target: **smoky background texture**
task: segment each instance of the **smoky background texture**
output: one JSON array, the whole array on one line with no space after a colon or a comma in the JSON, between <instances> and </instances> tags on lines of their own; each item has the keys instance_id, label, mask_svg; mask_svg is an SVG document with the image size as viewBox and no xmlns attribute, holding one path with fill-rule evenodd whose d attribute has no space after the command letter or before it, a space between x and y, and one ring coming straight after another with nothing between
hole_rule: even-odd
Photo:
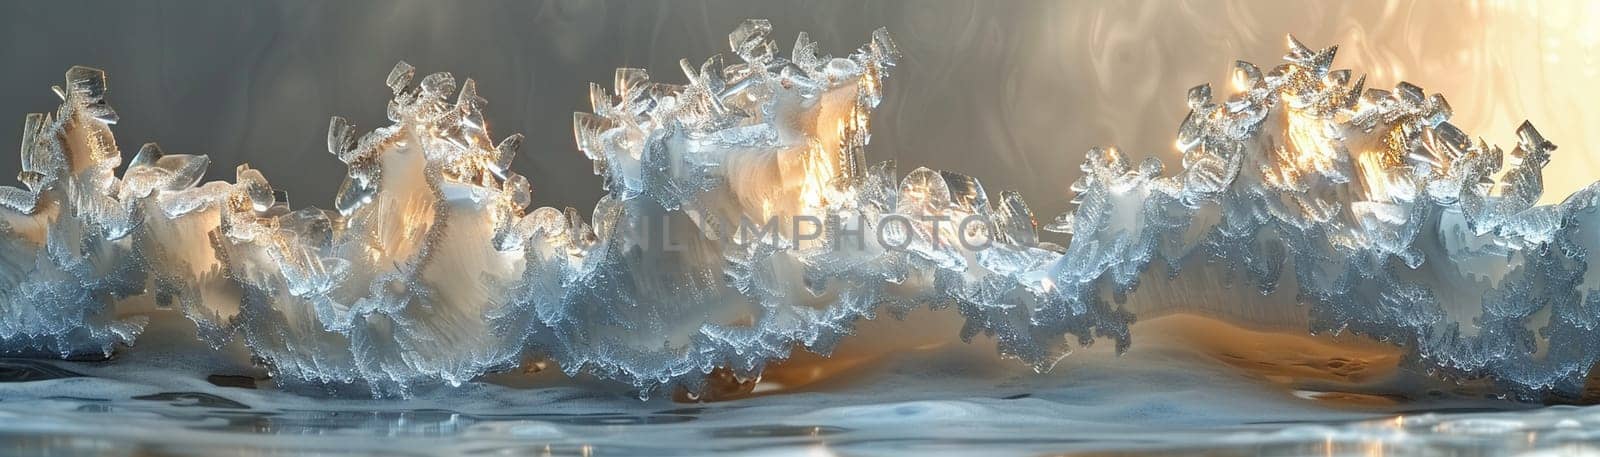
<instances>
[{"instance_id":1,"label":"smoky background texture","mask_svg":"<svg viewBox=\"0 0 1600 457\"><path fill-rule=\"evenodd\" d=\"M397 60L409 61L423 74L442 70L477 80L495 137L524 132L528 138L513 168L532 180L536 206L575 206L586 214L603 192L588 160L572 144L571 112L587 109L587 82L609 85L614 67L647 68L658 81L682 82L678 58L699 62L717 52L729 56L726 34L745 18L770 18L785 56L797 32L807 31L825 53L848 55L878 27L887 27L905 54L874 122L870 158L897 160L903 172L920 165L979 177L990 192L1019 189L1042 219L1064 210L1084 152L1094 145L1117 145L1134 157L1161 156L1170 169L1179 166L1173 142L1187 87L1208 82L1224 93L1233 60L1277 65L1288 32L1314 47L1340 44L1337 66L1369 75L1368 87L1389 88L1402 79L1447 96L1455 110L1455 124L1509 149L1517 123L1528 118L1561 147L1549 168L1546 201L1554 201L1597 178L1588 146L1600 142L1600 90L1594 88L1600 32L1585 25L1600 20L1600 5L1590 2L1065 1L471 1L287 1L265 2L172 0L137 2L0 2L0 63L0 113L16 120L0 132L15 146L25 113L51 111L59 101L48 90L72 64L100 67L109 73L109 100L122 117L114 131L126 159L144 142L159 142L167 152L209 154L213 163L206 179L233 179L233 166L248 162L289 193L294 206L330 206L345 169L324 147L329 116L348 116L362 132L385 124L386 75ZM2 180L13 185L19 161L0 158Z\"/></svg>"}]
</instances>

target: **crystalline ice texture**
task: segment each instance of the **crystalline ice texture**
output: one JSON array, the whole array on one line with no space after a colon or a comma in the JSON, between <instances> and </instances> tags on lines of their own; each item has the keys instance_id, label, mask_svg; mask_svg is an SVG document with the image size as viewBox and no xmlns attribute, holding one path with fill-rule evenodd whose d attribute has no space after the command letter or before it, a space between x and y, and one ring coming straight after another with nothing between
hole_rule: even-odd
<instances>
[{"instance_id":1,"label":"crystalline ice texture","mask_svg":"<svg viewBox=\"0 0 1600 457\"><path fill-rule=\"evenodd\" d=\"M356 138L349 122L337 117L330 122L328 150L350 168L336 199L337 212L311 208L292 210L276 196L259 172L241 167L235 187L219 197L220 225L216 237L225 266L242 296L237 310L189 315L204 322L216 316L237 327L250 348L280 376L295 381L361 383L380 393L403 393L413 386L441 381L459 385L491 368L515 365L527 329L509 327L490 317L514 301L522 267L520 250L504 248L503 235L516 225L531 192L526 179L505 169L521 138L515 135L496 145L487 131L473 79L458 84L449 73L434 73L413 84L411 66L401 62L386 80L395 95L388 111L393 124Z\"/></svg>"},{"instance_id":2,"label":"crystalline ice texture","mask_svg":"<svg viewBox=\"0 0 1600 457\"><path fill-rule=\"evenodd\" d=\"M1596 358L1596 284L1585 257L1599 242L1592 236L1596 187L1588 187L1555 206L1533 207L1543 190L1539 174L1555 147L1525 122L1518 130L1520 141L1501 180L1491 178L1502 169L1502 150L1474 140L1448 122L1450 108L1443 98L1402 81L1393 91L1364 88L1364 78L1352 81L1349 70L1331 70L1335 48L1313 51L1290 37L1288 61L1264 74L1248 63L1237 63L1233 82L1238 91L1224 100L1214 100L1207 85L1189 91L1191 112L1178 131L1184 168L1173 176L1160 176L1158 164L1131 169L1119 154L1091 152L1079 190L1079 207L1056 223L1076 235L1054 276L1110 282L1124 295L1143 283L1156 290L1128 297L1131 302L1171 300L1170 287L1186 275L1215 276L1218 269L1255 287L1262 294L1243 298L1237 309L1287 306L1277 288L1290 286L1295 301L1309 305L1312 332L1356 332L1410 348L1411 360L1452 379L1486 377L1500 382L1511 395L1530 397L1536 392L1576 395ZM1216 300L1217 287L1190 287L1185 292ZM1177 279L1143 265L1158 258Z\"/></svg>"},{"instance_id":3,"label":"crystalline ice texture","mask_svg":"<svg viewBox=\"0 0 1600 457\"><path fill-rule=\"evenodd\" d=\"M872 43L845 58L820 57L803 34L790 59L778 56L766 21L748 21L730 35L730 46L741 61L726 65L717 56L698 66L682 60L686 86L655 82L642 70L618 69L612 90L592 87L593 113L576 113L574 127L579 148L593 160L609 191L594 210L594 234L585 233L576 254L529 260L529 271L558 271L565 286L560 294L533 294L526 306L544 319L550 331L534 341L571 373L586 372L626 381L645 390L664 383L685 382L693 392L705 374L722 367L744 376L757 375L767 361L785 357L798 344L823 352L858 320L886 301L920 299L926 288L913 287L914 297L889 292L909 274L904 254L892 254L871 243L796 236L795 231L819 233L825 217L893 212L893 201L868 201L870 195L892 195L890 176L871 176L863 160L870 112L881 100L882 83L898 54L884 31L875 32ZM575 241L569 237L548 237L545 249L558 253ZM797 226L798 216L814 216L809 226Z\"/></svg>"},{"instance_id":4,"label":"crystalline ice texture","mask_svg":"<svg viewBox=\"0 0 1600 457\"><path fill-rule=\"evenodd\" d=\"M191 318L214 347L239 337L283 384L356 385L377 395L404 394L430 384L457 384L538 356L569 372L627 383L643 394L674 386L702 392L713 369L748 378L798 347L825 353L861 319L923 306L955 309L967 320L960 337L991 336L1003 353L1046 371L1069 349L1105 336L1125 350L1135 312L1158 314L1197 305L1241 320L1305 309L1312 332L1356 332L1406 347L1412 363L1450 378L1489 378L1517 397L1576 394L1600 353L1600 278L1588 269L1600 187L1591 186L1558 205L1536 206L1553 145L1525 122L1510 157L1451 125L1446 100L1405 82L1386 92L1331 67L1335 49L1313 50L1290 38L1286 62L1266 71L1239 61L1226 100L1203 85L1188 91L1189 114L1177 131L1182 166L1171 173L1156 159L1136 163L1116 148L1091 149L1072 188L1074 208L1041 228L1071 236L1064 246L1041 240L1033 210L1013 191L992 196L972 177L921 168L900 175L894 163L866 164L871 117L899 53L884 30L846 57L822 56L804 33L786 58L769 39L770 23L749 20L728 37L735 61L681 62L685 84L658 83L641 69L618 69L610 89L591 85L592 112L574 114L574 138L607 186L588 223L574 209L531 208L530 181L508 170L523 137L491 141L474 82L439 73L419 78L402 62L388 75L390 125L362 135L343 117L330 121L327 149L350 169L331 210L292 208L259 171L240 165L234 182L198 183L209 160L144 146L117 179L120 157L107 125L117 118L103 102L104 74L74 67L57 114L29 116L22 147L24 189L0 188L0 351L61 356L109 353L116 344L131 344L143 321L115 317L130 296L143 293Z\"/></svg>"},{"instance_id":5,"label":"crystalline ice texture","mask_svg":"<svg viewBox=\"0 0 1600 457\"><path fill-rule=\"evenodd\" d=\"M21 149L22 170L18 178L27 188L0 187L0 352L25 355L108 356L116 344L129 344L145 325L141 318L118 319L110 303L114 298L140 293L144 275L129 258L132 252L132 209L118 200L119 183L113 172L122 160L108 126L118 119L103 99L106 89L104 73L94 69L76 66L67 72L65 88L55 88L63 103L55 114L28 114L25 124Z\"/></svg>"},{"instance_id":6,"label":"crystalline ice texture","mask_svg":"<svg viewBox=\"0 0 1600 457\"><path fill-rule=\"evenodd\" d=\"M7 352L60 354L110 353L116 343L131 344L144 321L112 319L120 298L148 291L159 305L173 306L198 324L201 338L217 347L238 336L285 384L356 384L376 394L403 394L416 385L464 382L492 368L516 366L531 321L522 318L492 319L521 292L522 244L506 241L530 200L528 180L506 169L521 136L491 143L472 80L457 86L450 74L433 74L412 85L409 66L402 62L388 81L396 94L389 111L394 124L357 138L341 117L331 121L328 147L350 170L333 212L312 208L293 210L259 171L239 165L234 183L214 182L198 185L208 162L205 156L167 155L152 143L140 149L119 181L112 173L121 160L106 124L115 117L103 103L104 77L98 70L73 68L58 116L30 115L23 147L24 181L30 189L6 189L4 275L12 283L0 303L6 311L0 319L0 348Z\"/></svg>"},{"instance_id":7,"label":"crystalline ice texture","mask_svg":"<svg viewBox=\"0 0 1600 457\"><path fill-rule=\"evenodd\" d=\"M679 381L695 392L703 374L725 367L738 376L755 376L769 360L785 357L798 345L824 354L862 318L927 305L958 308L970 321L964 336L995 334L1005 352L1046 369L1065 348L1059 336L1070 332L1086 342L1096 333L1115 337L1124 346L1130 316L1093 299L1075 303L1052 287L1047 267L1061 255L1036 237L1033 215L1014 193L993 204L975 178L920 168L900 178L893 164L866 165L864 156L872 110L883 98L883 83L899 54L892 40L880 29L866 46L845 58L819 57L808 37L801 35L789 60L777 56L766 21L749 21L730 34L730 46L741 62L725 65L716 57L699 66L682 61L687 86L654 82L641 70L619 69L612 91L592 88L593 112L575 115L575 139L605 179L609 193L594 211L596 243L579 259L556 259L571 286L564 297L537 297L556 319L534 347L550 348L563 369L625 380L642 389ZM662 224L678 246L651 246L651 224Z\"/></svg>"}]
</instances>

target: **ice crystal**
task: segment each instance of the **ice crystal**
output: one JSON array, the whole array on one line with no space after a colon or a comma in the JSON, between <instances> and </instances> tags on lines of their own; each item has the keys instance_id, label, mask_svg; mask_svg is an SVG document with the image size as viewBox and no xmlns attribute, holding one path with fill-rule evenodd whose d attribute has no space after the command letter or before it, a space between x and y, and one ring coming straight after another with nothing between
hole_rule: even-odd
<instances>
[{"instance_id":1,"label":"ice crystal","mask_svg":"<svg viewBox=\"0 0 1600 457\"><path fill-rule=\"evenodd\" d=\"M108 354L116 344L131 345L143 321L117 318L128 297L143 294L191 319L214 347L239 337L282 383L326 386L352 383L377 394L404 394L428 384L457 384L535 356L550 359L567 372L627 383L645 394L675 385L700 393L713 370L745 379L799 347L825 354L862 319L923 306L954 309L967 320L960 337L992 336L1003 353L1046 371L1070 346L1108 337L1125 350L1134 311L1160 312L1197 301L1225 303L1235 311L1307 306L1312 332L1356 332L1408 348L1412 363L1449 377L1493 379L1515 395L1576 394L1600 352L1600 299L1586 261L1595 247L1597 188L1583 189L1559 205L1536 206L1553 146L1526 122L1510 155L1453 127L1445 99L1406 82L1384 91L1331 66L1336 49L1313 50L1290 38L1286 62L1265 72L1250 63L1235 63L1232 93L1221 99L1205 84L1188 91L1189 114L1177 130L1182 166L1171 173L1158 159L1136 162L1114 147L1089 150L1068 212L1042 226L1017 192L988 193L975 178L921 167L901 175L894 163L866 163L871 117L899 54L885 30L845 57L818 56L818 46L802 33L786 57L770 39L771 24L752 19L728 35L733 60L681 61L682 84L660 82L642 69L618 69L610 88L590 86L591 111L573 115L574 138L608 191L585 221L576 209L531 208L530 182L509 169L522 137L491 138L475 83L440 72L420 78L403 62L388 75L390 125L362 135L342 117L329 122L328 150L349 169L331 210L293 208L259 171L241 164L233 182L198 183L209 161L204 156L170 155L146 144L117 179L121 157L108 127L117 117L104 103L105 79L99 70L72 68L57 114L28 116L22 146L24 188L0 188L0 351L52 355ZM1039 229L1070 235L1064 246L1042 240Z\"/></svg>"},{"instance_id":2,"label":"ice crystal","mask_svg":"<svg viewBox=\"0 0 1600 457\"><path fill-rule=\"evenodd\" d=\"M17 177L27 188L0 188L0 292L0 351L19 354L51 354L64 357L111 353L115 344L129 344L145 325L142 318L118 319L111 300L140 292L144 274L127 258L134 253L129 234L135 230L135 209L118 200L118 193L127 191L113 174L122 159L108 127L117 121L116 113L104 102L106 83L103 71L75 66L67 72L65 86L54 89L63 102L55 114L28 114L24 125L21 152L22 170ZM127 182L137 186L156 186L173 183L172 169L163 168L169 175L144 179L131 176ZM171 161L164 165L179 168L179 162Z\"/></svg>"}]
</instances>

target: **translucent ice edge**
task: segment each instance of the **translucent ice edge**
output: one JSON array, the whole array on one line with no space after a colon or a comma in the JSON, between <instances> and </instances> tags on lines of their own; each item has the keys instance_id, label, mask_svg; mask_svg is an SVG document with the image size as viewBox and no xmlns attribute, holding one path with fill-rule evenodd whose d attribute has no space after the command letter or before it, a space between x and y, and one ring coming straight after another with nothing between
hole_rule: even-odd
<instances>
[{"instance_id":1,"label":"translucent ice edge","mask_svg":"<svg viewBox=\"0 0 1600 457\"><path fill-rule=\"evenodd\" d=\"M865 164L870 118L899 52L883 29L846 58L822 57L804 33L786 58L769 39L770 23L752 19L728 37L738 63L681 61L686 85L655 82L641 69L618 69L612 89L590 86L593 112L574 114L574 137L608 190L586 223L574 209L532 208L529 180L509 170L522 136L491 140L474 83L437 72L419 79L405 62L388 75L390 125L360 136L343 117L331 121L327 148L350 168L332 209L292 209L259 171L240 165L234 182L200 182L209 159L143 146L121 174L103 71L71 68L57 113L28 115L22 143L22 187L0 189L0 352L69 357L131 347L148 317L176 309L199 326L199 338L216 348L239 338L282 384L357 384L377 395L406 395L419 385L457 384L534 359L550 360L567 372L630 384L643 394L674 387L701 393L714 369L748 379L799 347L825 354L862 319L924 306L956 309L967 321L960 337L991 336L1004 354L1046 371L1070 349L1107 337L1126 350L1134 312L1159 312L1207 302L1241 319L1304 308L1311 332L1356 332L1408 348L1409 363L1452 379L1490 378L1514 396L1576 395L1600 353L1600 296L1585 260L1597 244L1596 187L1585 188L1557 206L1536 206L1552 144L1525 122L1510 158L1450 124L1444 98L1403 82L1392 91L1368 89L1347 70L1330 70L1335 49L1311 50L1291 38L1286 62L1267 71L1239 61L1225 101L1204 85L1191 89L1176 144L1183 153L1182 170L1167 175L1159 159L1135 164L1114 148L1089 150L1070 210L1042 228L1072 236L1066 247L1040 240L1033 214L1015 191L991 197L973 177L921 168L900 176L893 163Z\"/></svg>"}]
</instances>

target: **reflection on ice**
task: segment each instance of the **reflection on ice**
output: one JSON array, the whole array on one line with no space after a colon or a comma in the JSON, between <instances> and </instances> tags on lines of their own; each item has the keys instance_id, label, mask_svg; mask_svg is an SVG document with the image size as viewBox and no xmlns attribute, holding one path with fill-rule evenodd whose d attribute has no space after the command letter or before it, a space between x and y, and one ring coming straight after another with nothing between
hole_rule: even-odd
<instances>
[{"instance_id":1,"label":"reflection on ice","mask_svg":"<svg viewBox=\"0 0 1600 457\"><path fill-rule=\"evenodd\" d=\"M1257 384L1252 375L1208 360L1219 355L1184 341L1151 339L1119 359L1110 347L1079 351L1056 372L1042 376L960 344L944 350L880 360L847 385L725 402L684 405L663 398L641 401L628 394L581 387L508 388L480 382L418 395L406 401L309 398L278 391L213 386L150 362L22 362L35 370L72 370L76 377L25 376L23 382L0 382L0 448L64 455L242 455L333 452L352 455L701 455L716 452L768 455L861 455L992 452L1006 455L1140 453L1159 455L1497 455L1530 451L1571 452L1597 440L1591 430L1600 418L1587 409L1559 407L1531 410L1518 403L1465 398L1418 398L1401 405L1348 405L1307 402ZM1159 325L1214 325L1186 317Z\"/></svg>"}]
</instances>

